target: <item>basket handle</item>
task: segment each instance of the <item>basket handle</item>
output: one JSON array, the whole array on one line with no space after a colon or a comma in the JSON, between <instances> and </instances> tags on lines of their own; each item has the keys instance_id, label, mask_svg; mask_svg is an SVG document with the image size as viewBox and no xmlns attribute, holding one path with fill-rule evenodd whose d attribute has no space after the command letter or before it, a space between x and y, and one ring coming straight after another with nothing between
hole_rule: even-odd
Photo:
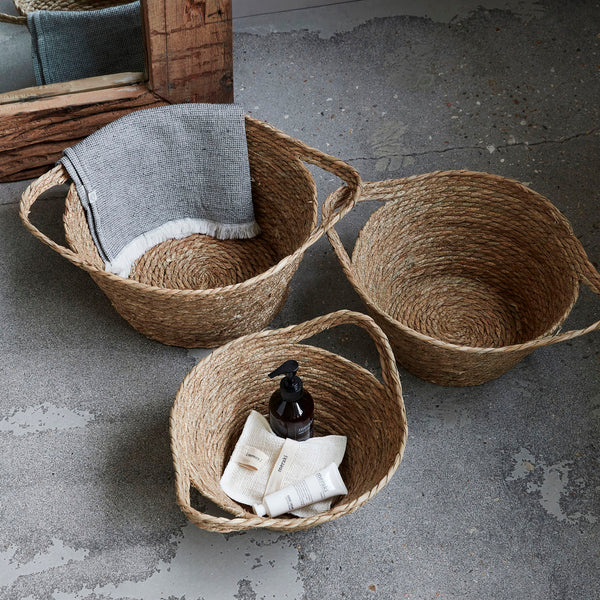
<instances>
[{"instance_id":1,"label":"basket handle","mask_svg":"<svg viewBox=\"0 0 600 600\"><path fill-rule=\"evenodd\" d=\"M347 201L345 197L348 192L346 188L341 187L336 190L327 197L324 202L322 208L322 221L328 224L326 234L338 258L344 273L352 285L362 290L362 286L355 276L351 260L336 230L331 224L331 215L335 213L339 205L344 206ZM358 202L372 199L369 197L360 196L357 200ZM362 186L363 192L365 188L365 182Z\"/></svg>"},{"instance_id":2,"label":"basket handle","mask_svg":"<svg viewBox=\"0 0 600 600\"><path fill-rule=\"evenodd\" d=\"M344 309L326 315L320 316L303 323L276 330L276 335L291 343L298 343L317 334L334 327L350 324L359 326L367 332L375 344L379 357L382 369L382 376L383 380L397 398L402 398L402 389L394 355L386 335L369 315ZM268 330L262 333L266 336L275 332Z\"/></svg>"},{"instance_id":3,"label":"basket handle","mask_svg":"<svg viewBox=\"0 0 600 600\"><path fill-rule=\"evenodd\" d=\"M587 285L600 298L600 274L590 261L581 243L571 230L565 241L573 265L579 275L580 281ZM416 180L429 174L409 176L405 178L378 182L362 182L363 195L356 202L371 200L386 201L398 198L398 185ZM600 329L600 319L586 328L568 331L535 339L527 342L504 347L500 351L512 351L533 349L569 340ZM332 226L326 233L346 276L355 288L361 290L363 296L368 297L360 281L355 277L352 262L342 243L338 234ZM331 194L325 201L322 208L324 221L338 205L344 203L344 196L348 191L344 188L339 188ZM481 353L499 351L495 348L487 349L474 347L456 346ZM449 345L443 342L444 347ZM428 341L437 342L432 339Z\"/></svg>"},{"instance_id":4,"label":"basket handle","mask_svg":"<svg viewBox=\"0 0 600 600\"><path fill-rule=\"evenodd\" d=\"M27 16L19 16L11 15L3 13L0 13L0 22L19 25L27 25Z\"/></svg>"},{"instance_id":5,"label":"basket handle","mask_svg":"<svg viewBox=\"0 0 600 600\"><path fill-rule=\"evenodd\" d=\"M62 164L59 164L30 184L21 197L19 208L19 215L26 228L38 239L74 264L89 272L95 272L99 271L95 266L84 260L76 253L52 240L33 225L29 219L31 208L38 198L45 192L56 186L66 183L70 178Z\"/></svg>"},{"instance_id":6,"label":"basket handle","mask_svg":"<svg viewBox=\"0 0 600 600\"><path fill-rule=\"evenodd\" d=\"M361 178L356 169L338 158L311 147L266 123L253 118L246 115L246 122L252 126L260 124L260 128L256 127L256 135L264 135L268 142L273 143L273 138L280 142L280 148L302 161L319 167L342 179L346 185L341 188L347 192L342 201L336 205L335 210L327 212L327 218L323 217L321 223L310 235L301 248L303 252L323 235L325 231L336 223L354 207L361 194ZM262 128L269 129L269 134L267 138Z\"/></svg>"},{"instance_id":7,"label":"basket handle","mask_svg":"<svg viewBox=\"0 0 600 600\"><path fill-rule=\"evenodd\" d=\"M361 313L347 310L341 310L303 323L276 330L266 330L244 337L243 339L255 338L282 337L290 343L296 343L333 327L348 324L353 324L365 329L373 340L378 352L382 368L382 379L399 401L399 408L406 422L406 417L400 380L394 356L387 337L371 317ZM247 512L244 517L217 517L203 513L191 507L190 499L191 481L190 475L192 467L186 463L175 469L177 503L189 520L202 528L223 533L255 528L266 528L275 526L279 529L297 529L297 519L279 519L259 517ZM312 526L331 520L331 511L336 512L335 507L325 513L303 518L303 526ZM386 484L398 466L400 459L398 456L388 475L371 495L375 494ZM362 496L352 502L336 508L341 512L363 503L366 499ZM178 449L173 440L173 455L183 456L186 454ZM238 338L229 344L240 343ZM403 446L399 454L403 452Z\"/></svg>"},{"instance_id":8,"label":"basket handle","mask_svg":"<svg viewBox=\"0 0 600 600\"><path fill-rule=\"evenodd\" d=\"M581 243L573 233L571 233L568 240L571 246L570 251L572 260L580 279L593 293L600 297L600 272L594 267ZM520 345L524 347L541 347L564 341L570 340L575 338L600 329L600 319L586 328L575 330L571 330L553 335L540 338Z\"/></svg>"}]
</instances>

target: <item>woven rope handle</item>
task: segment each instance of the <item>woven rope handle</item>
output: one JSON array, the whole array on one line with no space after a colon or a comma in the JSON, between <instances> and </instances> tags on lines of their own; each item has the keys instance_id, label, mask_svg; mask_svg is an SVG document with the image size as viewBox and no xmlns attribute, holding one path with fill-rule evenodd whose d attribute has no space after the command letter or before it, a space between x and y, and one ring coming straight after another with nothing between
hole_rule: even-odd
<instances>
[{"instance_id":1,"label":"woven rope handle","mask_svg":"<svg viewBox=\"0 0 600 600\"><path fill-rule=\"evenodd\" d=\"M99 270L88 262L81 259L79 255L52 240L33 225L29 219L30 212L33 205L43 193L56 186L62 185L69 181L69 176L62 165L57 165L53 169L46 173L36 180L26 189L21 198L19 209L20 217L27 229L38 239L74 264L89 272L95 272Z\"/></svg>"},{"instance_id":2,"label":"woven rope handle","mask_svg":"<svg viewBox=\"0 0 600 600\"><path fill-rule=\"evenodd\" d=\"M26 25L27 23L27 17L23 16L18 16L0 13L0 22L9 23L9 24Z\"/></svg>"},{"instance_id":3,"label":"woven rope handle","mask_svg":"<svg viewBox=\"0 0 600 600\"><path fill-rule=\"evenodd\" d=\"M355 277L352 263L350 258L344 247L338 234L334 227L330 225L326 229L326 234L339 260L343 270L349 281L357 288L363 290L362 285L359 279ZM344 206L347 201L345 197L348 192L346 188L339 188L331 194L330 194L323 204L322 209L322 218L323 222L330 224L331 220L331 215L338 211L340 206ZM369 200L371 198L365 198L363 193L357 201ZM364 193L365 186L363 182L362 188ZM363 296L368 297L365 291Z\"/></svg>"},{"instance_id":4,"label":"woven rope handle","mask_svg":"<svg viewBox=\"0 0 600 600\"><path fill-rule=\"evenodd\" d=\"M251 126L261 124L256 129L255 134L264 136L267 142L273 143L273 138L280 142L279 147L301 161L317 166L329 172L343 180L347 186L341 188L347 192L343 201L337 206L335 211L323 218L321 223L311 234L303 245L302 250L306 249L316 241L324 233L352 209L360 197L361 189L361 177L355 169L340 159L308 146L299 140L290 136L266 123L257 120L246 115L246 123ZM264 130L265 128L269 130L268 135Z\"/></svg>"},{"instance_id":5,"label":"woven rope handle","mask_svg":"<svg viewBox=\"0 0 600 600\"><path fill-rule=\"evenodd\" d=\"M600 272L594 267L581 243L574 234L571 234L569 241L572 248L571 254L574 265L578 272L581 280L595 294L600 298ZM591 325L585 328L577 330L572 330L538 339L531 343L537 346L545 346L564 341L570 340L575 338L600 329L600 319ZM526 346L526 343L521 346Z\"/></svg>"},{"instance_id":6,"label":"woven rope handle","mask_svg":"<svg viewBox=\"0 0 600 600\"><path fill-rule=\"evenodd\" d=\"M348 190L344 188L337 188L324 202L322 208L322 220L327 224L326 233L339 259L345 273L352 283L362 289L361 283L354 276L352 263L337 233L330 222L333 215L346 206L349 200L346 196ZM412 182L429 177L429 173L398 179L387 180L376 182L361 182L361 192L356 199L356 203L374 200L383 202L397 198L401 195L398 187L403 183Z\"/></svg>"},{"instance_id":7,"label":"woven rope handle","mask_svg":"<svg viewBox=\"0 0 600 600\"><path fill-rule=\"evenodd\" d=\"M336 326L351 324L365 329L374 342L378 352L382 368L382 378L394 396L398 401L403 420L406 421L405 407L402 398L402 389L393 352L385 334L369 316L348 310L341 310L303 323L276 330L267 330L246 336L242 339L280 337L290 343L297 343ZM189 520L201 527L212 531L229 532L255 528L266 528L275 526L292 530L297 528L298 519L267 519L248 513L243 517L228 518L209 515L191 507L191 464L175 466L177 503ZM301 519L307 527L330 521L331 514L351 512L375 495L386 485L398 467L404 447L400 451L388 473L376 487L353 501L338 506L325 513ZM177 448L175 439L172 448L174 455L181 457L186 454ZM229 343L231 345L242 343L239 339Z\"/></svg>"},{"instance_id":8,"label":"woven rope handle","mask_svg":"<svg viewBox=\"0 0 600 600\"><path fill-rule=\"evenodd\" d=\"M324 331L342 325L355 325L364 329L369 335L375 344L379 357L382 369L382 378L395 397L402 398L402 389L394 355L388 340L384 333L371 317L362 313L346 310L340 310L297 325L292 325L276 331L276 335L291 343L297 343ZM274 333L266 330L265 335Z\"/></svg>"}]
</instances>

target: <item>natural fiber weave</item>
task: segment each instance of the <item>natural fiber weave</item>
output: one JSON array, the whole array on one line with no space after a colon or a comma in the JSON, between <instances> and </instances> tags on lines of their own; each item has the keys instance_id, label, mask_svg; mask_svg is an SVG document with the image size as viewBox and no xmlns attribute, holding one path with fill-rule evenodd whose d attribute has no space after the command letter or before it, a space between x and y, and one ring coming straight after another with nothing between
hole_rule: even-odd
<instances>
[{"instance_id":1,"label":"natural fiber weave","mask_svg":"<svg viewBox=\"0 0 600 600\"><path fill-rule=\"evenodd\" d=\"M240 338L218 349L197 364L181 383L171 412L170 427L176 482L177 502L189 520L201 528L221 533L254 528L292 531L310 528L353 512L384 488L400 464L406 443L407 429L401 386L392 351L383 332L368 316L350 311L339 311L304 323L277 330L264 331ZM348 491L330 510L311 517L295 518L288 515L276 518L258 517L246 507L231 500L220 488L220 478L251 409L267 415L269 397L279 384L266 377L268 372L289 358L298 359L304 382L315 398L315 435L347 435L347 449L340 470ZM299 342L320 332L342 324L354 324L364 328L375 342L381 361L383 384L369 371L333 353ZM231 514L234 518L211 516L193 508L190 496L190 485Z\"/></svg>"},{"instance_id":2,"label":"natural fiber weave","mask_svg":"<svg viewBox=\"0 0 600 600\"><path fill-rule=\"evenodd\" d=\"M373 213L359 235L350 261L335 229L328 230L328 236L346 275L375 319L387 334L400 364L421 378L444 385L477 385L499 376L536 348L572 338L599 328L600 322L582 330L555 335L576 301L581 280L600 295L600 276L590 262L565 217L544 197L515 181L490 174L464 171L430 173L394 180L363 184L361 201L372 200L386 201L385 205ZM344 200L345 190L340 189L326 200L323 215L329 214L333 206Z\"/></svg>"},{"instance_id":3,"label":"natural fiber weave","mask_svg":"<svg viewBox=\"0 0 600 600\"><path fill-rule=\"evenodd\" d=\"M74 185L69 188L64 216L65 234L71 250L57 245L29 222L30 207L44 191L68 181L63 166L57 166L30 185L21 197L20 216L30 232L77 266L87 271L109 298L118 312L138 331L165 344L188 347L215 347L242 335L264 328L282 307L288 294L290 281L307 249L321 237L325 230L352 208L360 191L360 178L355 170L342 161L311 148L262 122L246 116L246 127L255 217L261 229L260 236L245 240L218 240L202 235L194 235L182 240L169 240L152 248L134 264L130 278L124 278L107 272L93 242ZM344 207L325 223L316 228L317 198L314 180L302 161L322 167L347 182L349 190Z\"/></svg>"},{"instance_id":4,"label":"natural fiber weave","mask_svg":"<svg viewBox=\"0 0 600 600\"><path fill-rule=\"evenodd\" d=\"M26 15L37 10L74 11L82 11L97 10L118 5L127 4L133 0L13 0L15 6L17 10L22 16L15 16L0 13L0 22L4 22L16 24L26 24L27 20Z\"/></svg>"}]
</instances>

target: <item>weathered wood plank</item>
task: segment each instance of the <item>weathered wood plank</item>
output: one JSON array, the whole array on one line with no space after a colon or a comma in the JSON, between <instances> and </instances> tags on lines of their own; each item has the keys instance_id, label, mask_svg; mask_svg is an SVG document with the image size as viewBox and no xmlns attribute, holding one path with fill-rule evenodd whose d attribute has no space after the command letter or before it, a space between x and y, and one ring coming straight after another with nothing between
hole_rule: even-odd
<instances>
[{"instance_id":1,"label":"weathered wood plank","mask_svg":"<svg viewBox=\"0 0 600 600\"><path fill-rule=\"evenodd\" d=\"M136 84L145 81L145 74L141 72L125 72L122 73L93 77L65 82L25 88L0 94L0 105L34 100L44 98L82 92Z\"/></svg>"},{"instance_id":2,"label":"weathered wood plank","mask_svg":"<svg viewBox=\"0 0 600 600\"><path fill-rule=\"evenodd\" d=\"M148 3L144 14L144 25L147 55L153 57L147 66L150 89L169 102L202 102L225 103L233 102L233 74L231 10L231 0L154 0Z\"/></svg>"},{"instance_id":3,"label":"weathered wood plank","mask_svg":"<svg viewBox=\"0 0 600 600\"><path fill-rule=\"evenodd\" d=\"M45 171L60 158L63 149L72 145L104 125L132 111L167 103L148 90L146 84L140 84L38 99L34 101L0 105L0 182L6 182L32 177Z\"/></svg>"}]
</instances>

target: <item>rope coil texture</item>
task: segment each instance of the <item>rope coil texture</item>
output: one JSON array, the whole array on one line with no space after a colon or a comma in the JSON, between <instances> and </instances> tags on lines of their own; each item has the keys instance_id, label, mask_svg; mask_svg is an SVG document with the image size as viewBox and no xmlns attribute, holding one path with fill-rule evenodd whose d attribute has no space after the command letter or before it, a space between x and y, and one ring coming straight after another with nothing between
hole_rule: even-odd
<instances>
[{"instance_id":1,"label":"rope coil texture","mask_svg":"<svg viewBox=\"0 0 600 600\"><path fill-rule=\"evenodd\" d=\"M177 502L189 520L200 528L221 533L257 528L290 531L307 529L353 512L377 494L388 483L400 464L406 443L407 425L400 381L393 353L386 336L370 317L359 313L343 310L278 330L266 330L245 336L219 348L190 371L181 384L171 411L170 424L171 441L176 480ZM304 383L314 396L318 406L315 416L316 435L338 434L349 437L346 454L340 468L348 493L327 511L308 518L284 516L276 518L259 517L225 495L218 483L250 410L255 410L267 415L269 397L279 384L266 377L270 368L293 356L299 357ZM364 368L324 349L298 343L307 338L334 327L348 324L356 325L366 330L375 343L381 363L383 384ZM192 486L203 495L233 515L233 519L209 515L193 507L190 492Z\"/></svg>"},{"instance_id":2,"label":"rope coil texture","mask_svg":"<svg viewBox=\"0 0 600 600\"><path fill-rule=\"evenodd\" d=\"M97 10L113 6L127 3L133 0L14 0L15 7L21 16L17 16L0 13L0 22L27 25L27 14L34 11L39 10L72 11L84 11Z\"/></svg>"},{"instance_id":3,"label":"rope coil texture","mask_svg":"<svg viewBox=\"0 0 600 600\"><path fill-rule=\"evenodd\" d=\"M86 270L111 301L116 310L138 331L165 344L187 347L215 347L240 336L264 328L283 306L288 294L290 281L307 249L321 237L323 233L353 207L360 192L360 178L354 169L342 161L311 148L262 122L246 116L246 127L255 215L261 229L260 236L245 240L218 240L202 235L193 235L181 240L169 240L152 248L134 264L129 279L107 272L93 242L75 187L71 185L65 202L64 227L69 249L59 245L37 229L29 220L30 207L44 191L67 182L68 176L61 165L56 167L31 184L23 194L20 205L20 215L28 231L78 267ZM342 207L317 227L317 193L313 178L302 161L316 165L336 175L347 183L348 193Z\"/></svg>"},{"instance_id":4,"label":"rope coil texture","mask_svg":"<svg viewBox=\"0 0 600 600\"><path fill-rule=\"evenodd\" d=\"M387 334L399 363L419 377L443 385L477 385L500 376L536 348L576 337L600 328L600 321L584 329L557 334L577 299L581 280L600 296L600 276L590 262L567 220L547 199L516 181L490 174L465 171L445 171L371 183L364 182L360 201L377 200L386 203L373 213L359 234L351 258L347 254L335 229L331 228L327 234L345 274L362 299L370 314ZM326 200L323 209L324 219L339 204L344 202L346 191L340 188Z\"/></svg>"}]
</instances>

